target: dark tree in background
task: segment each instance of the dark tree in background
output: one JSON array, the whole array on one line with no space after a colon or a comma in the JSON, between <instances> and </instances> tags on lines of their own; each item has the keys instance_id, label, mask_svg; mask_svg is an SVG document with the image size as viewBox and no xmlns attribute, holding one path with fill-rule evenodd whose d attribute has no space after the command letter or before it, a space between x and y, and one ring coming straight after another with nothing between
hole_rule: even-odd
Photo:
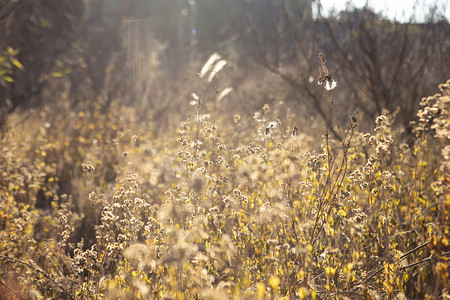
<instances>
[{"instance_id":1,"label":"dark tree in background","mask_svg":"<svg viewBox=\"0 0 450 300\"><path fill-rule=\"evenodd\" d=\"M385 19L367 8L345 11L336 17L320 18L313 21L305 15L303 8L293 6L292 2L303 2L285 0L273 5L269 19L261 7L263 2L258 2L260 6L252 4L243 5L242 15L247 27L251 29L245 42L255 61L279 76L298 93L299 100L324 117L323 99L317 91L316 79L311 78L318 75L317 52L325 52L334 78L338 81L337 106L342 108L337 112L344 116L356 108L360 109L371 121L384 110L393 111L400 107L400 121L407 126L412 119L421 97L432 94L439 83L446 81L449 71L450 47L449 38L450 28L447 20L427 24L401 23Z\"/></svg>"},{"instance_id":2,"label":"dark tree in background","mask_svg":"<svg viewBox=\"0 0 450 300\"><path fill-rule=\"evenodd\" d=\"M328 39L320 45L330 56L335 62L338 70L337 74L345 86L344 100L349 100L356 105L369 117L373 119L385 109L393 111L400 107L399 117L404 126L408 124L417 109L421 97L432 94L439 83L445 81L449 73L449 65L444 63L450 59L449 24L443 21L436 23L425 24L399 23L386 20L366 9L343 13L337 20L325 20L322 27Z\"/></svg>"},{"instance_id":3,"label":"dark tree in background","mask_svg":"<svg viewBox=\"0 0 450 300\"><path fill-rule=\"evenodd\" d=\"M120 65L120 60L116 59L122 51L118 32L123 16L127 11L127 6L120 1L109 1L108 6L101 0L84 1L80 0L16 1L10 1L1 7L3 16L0 20L0 50L10 47L19 51L17 58L23 66L23 70L16 69L12 76L13 82L1 85L0 102L8 112L20 107L24 108L41 104L44 91L48 90L54 99L45 99L51 101L56 101L60 100L55 92L62 92L66 86L70 86L70 96L74 104L88 97L93 99L102 94L107 98L114 90L117 85L112 85L105 92L105 79L108 74L107 68L115 69L112 64Z\"/></svg>"},{"instance_id":4,"label":"dark tree in background","mask_svg":"<svg viewBox=\"0 0 450 300\"><path fill-rule=\"evenodd\" d=\"M2 7L6 13L8 8L13 6L12 10L0 20L0 49L11 47L20 51L17 57L24 67L23 71L17 69L13 76L14 82L6 87L2 86L1 101L3 105L8 97L11 108L39 103L42 90L52 69L58 64L61 57L69 49L76 38L76 30L83 16L83 6L82 1L63 0L35 1L11 1Z\"/></svg>"}]
</instances>

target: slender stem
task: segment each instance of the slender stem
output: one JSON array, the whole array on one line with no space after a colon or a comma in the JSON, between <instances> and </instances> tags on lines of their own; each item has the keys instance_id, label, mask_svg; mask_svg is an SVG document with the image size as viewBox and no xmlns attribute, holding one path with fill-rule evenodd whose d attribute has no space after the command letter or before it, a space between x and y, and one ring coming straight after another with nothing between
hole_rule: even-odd
<instances>
[{"instance_id":1,"label":"slender stem","mask_svg":"<svg viewBox=\"0 0 450 300\"><path fill-rule=\"evenodd\" d=\"M400 270L403 270L420 264L424 262L430 261L433 257L433 255L430 255L430 256L420 261L413 263L410 264L406 266L400 268Z\"/></svg>"},{"instance_id":2,"label":"slender stem","mask_svg":"<svg viewBox=\"0 0 450 300\"><path fill-rule=\"evenodd\" d=\"M410 254L428 245L429 243L430 242L426 242L412 249L400 256L401 261L402 260L408 256Z\"/></svg>"}]
</instances>

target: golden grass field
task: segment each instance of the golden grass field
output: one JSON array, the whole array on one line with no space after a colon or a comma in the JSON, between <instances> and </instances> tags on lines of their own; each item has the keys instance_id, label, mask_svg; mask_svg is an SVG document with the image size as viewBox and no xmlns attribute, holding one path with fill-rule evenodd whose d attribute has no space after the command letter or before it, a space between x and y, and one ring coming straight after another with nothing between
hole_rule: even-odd
<instances>
[{"instance_id":1,"label":"golden grass field","mask_svg":"<svg viewBox=\"0 0 450 300\"><path fill-rule=\"evenodd\" d=\"M188 119L164 130L155 130L161 125L152 121L140 122L134 118L137 109L113 104L106 110L94 103L71 111L63 102L37 110L25 120L19 111L10 116L11 126L1 139L0 171L1 181L0 224L0 299L449 299L449 255L450 80L439 86L441 93L423 99L412 132L405 139L405 129L396 125L396 112L387 112L372 121L372 132L360 132L357 112L348 118L348 124L339 124L334 115L333 93L339 90L323 90L331 124L339 136L331 136L328 126L321 125L321 136L311 135L298 117L291 113L281 116L268 104L255 113L242 112L231 117L220 112L219 92L210 94L194 90ZM206 86L209 80L205 70L203 81Z\"/></svg>"}]
</instances>

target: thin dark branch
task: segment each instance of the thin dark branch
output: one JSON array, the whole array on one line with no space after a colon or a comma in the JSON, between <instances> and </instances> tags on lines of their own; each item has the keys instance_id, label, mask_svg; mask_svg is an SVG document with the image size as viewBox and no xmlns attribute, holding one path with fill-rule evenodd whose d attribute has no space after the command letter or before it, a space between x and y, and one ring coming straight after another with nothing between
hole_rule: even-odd
<instances>
[{"instance_id":1,"label":"thin dark branch","mask_svg":"<svg viewBox=\"0 0 450 300\"><path fill-rule=\"evenodd\" d=\"M364 280L356 285L357 287L361 285L365 284L374 277L382 271L383 271L384 267L382 267L380 268L375 271L368 277Z\"/></svg>"},{"instance_id":2,"label":"thin dark branch","mask_svg":"<svg viewBox=\"0 0 450 300\"><path fill-rule=\"evenodd\" d=\"M430 261L433 257L433 255L430 255L430 256L420 261L413 263L410 264L406 266L400 268L400 270L402 270L418 265L423 263L424 262Z\"/></svg>"},{"instance_id":3,"label":"thin dark branch","mask_svg":"<svg viewBox=\"0 0 450 300\"><path fill-rule=\"evenodd\" d=\"M8 16L22 1L23 0L17 0L13 2L2 12L0 12L0 21Z\"/></svg>"},{"instance_id":4,"label":"thin dark branch","mask_svg":"<svg viewBox=\"0 0 450 300\"><path fill-rule=\"evenodd\" d=\"M401 260L405 258L410 254L428 245L429 242L426 242L410 250L404 254L400 256L400 258Z\"/></svg>"}]
</instances>

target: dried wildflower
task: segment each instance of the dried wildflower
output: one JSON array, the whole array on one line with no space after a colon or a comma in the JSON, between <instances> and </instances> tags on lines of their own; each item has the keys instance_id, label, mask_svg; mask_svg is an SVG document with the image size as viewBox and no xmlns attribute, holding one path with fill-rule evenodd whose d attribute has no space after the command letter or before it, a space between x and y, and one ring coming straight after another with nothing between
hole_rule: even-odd
<instances>
[{"instance_id":1,"label":"dried wildflower","mask_svg":"<svg viewBox=\"0 0 450 300\"><path fill-rule=\"evenodd\" d=\"M259 123L262 122L261 116L260 112L255 112L253 116L253 119L257 122Z\"/></svg>"},{"instance_id":2,"label":"dried wildflower","mask_svg":"<svg viewBox=\"0 0 450 300\"><path fill-rule=\"evenodd\" d=\"M227 206L227 208L231 206L234 206L235 202L232 198L227 196L223 196L223 199L222 200L225 205L226 208Z\"/></svg>"},{"instance_id":3,"label":"dried wildflower","mask_svg":"<svg viewBox=\"0 0 450 300\"><path fill-rule=\"evenodd\" d=\"M369 141L370 137L371 137L370 133L365 133L362 137L364 140Z\"/></svg>"},{"instance_id":4,"label":"dried wildflower","mask_svg":"<svg viewBox=\"0 0 450 300\"><path fill-rule=\"evenodd\" d=\"M354 114L354 116L353 114L350 118L351 127L354 128L356 128L358 124L358 120L357 116L359 113L359 112L357 109Z\"/></svg>"},{"instance_id":5,"label":"dried wildflower","mask_svg":"<svg viewBox=\"0 0 450 300\"><path fill-rule=\"evenodd\" d=\"M317 255L317 262L320 263L324 262L326 258L326 251L322 252L318 257Z\"/></svg>"},{"instance_id":6,"label":"dried wildflower","mask_svg":"<svg viewBox=\"0 0 450 300\"><path fill-rule=\"evenodd\" d=\"M376 152L378 155L382 155L390 153L389 152L389 143L378 141L377 144L376 148Z\"/></svg>"},{"instance_id":7,"label":"dried wildflower","mask_svg":"<svg viewBox=\"0 0 450 300\"><path fill-rule=\"evenodd\" d=\"M375 121L376 124L378 125L384 122L385 120L386 122L386 117L385 115L381 115L377 117Z\"/></svg>"},{"instance_id":8,"label":"dried wildflower","mask_svg":"<svg viewBox=\"0 0 450 300\"><path fill-rule=\"evenodd\" d=\"M235 124L239 124L241 120L241 116L237 114L235 114L233 118L234 125Z\"/></svg>"},{"instance_id":9,"label":"dried wildflower","mask_svg":"<svg viewBox=\"0 0 450 300\"><path fill-rule=\"evenodd\" d=\"M187 121L183 121L182 123L181 121L181 126L182 130L187 131L189 128L189 122Z\"/></svg>"},{"instance_id":10,"label":"dried wildflower","mask_svg":"<svg viewBox=\"0 0 450 300\"><path fill-rule=\"evenodd\" d=\"M331 75L328 70L325 63L326 61L323 54L319 52L319 57L321 65L321 70L319 67L319 72L318 85L322 85L324 82L325 84L324 88L329 91L330 91L336 88L337 84L337 82L333 79L332 79Z\"/></svg>"},{"instance_id":11,"label":"dried wildflower","mask_svg":"<svg viewBox=\"0 0 450 300\"><path fill-rule=\"evenodd\" d=\"M335 80L329 79L330 80L326 80L325 87L326 90L330 91L335 89L337 85L337 82Z\"/></svg>"},{"instance_id":12,"label":"dried wildflower","mask_svg":"<svg viewBox=\"0 0 450 300\"><path fill-rule=\"evenodd\" d=\"M93 162L88 161L87 163L83 163L82 166L83 170L87 172L94 172L95 170L95 168L93 164L91 163Z\"/></svg>"},{"instance_id":13,"label":"dried wildflower","mask_svg":"<svg viewBox=\"0 0 450 300\"><path fill-rule=\"evenodd\" d=\"M181 137L177 139L177 140L180 144L184 146L184 145L188 145L190 141L184 136Z\"/></svg>"},{"instance_id":14,"label":"dried wildflower","mask_svg":"<svg viewBox=\"0 0 450 300\"><path fill-rule=\"evenodd\" d=\"M217 143L216 142L216 146L218 150L226 151L226 146L225 144Z\"/></svg>"},{"instance_id":15,"label":"dried wildflower","mask_svg":"<svg viewBox=\"0 0 450 300\"><path fill-rule=\"evenodd\" d=\"M271 129L276 128L278 127L278 123L277 121L273 121L271 122L266 126L265 131L265 135L267 135L271 133Z\"/></svg>"},{"instance_id":16,"label":"dried wildflower","mask_svg":"<svg viewBox=\"0 0 450 300\"><path fill-rule=\"evenodd\" d=\"M294 137L294 136L298 136L299 132L299 129L295 124L292 130L291 136Z\"/></svg>"},{"instance_id":17,"label":"dried wildflower","mask_svg":"<svg viewBox=\"0 0 450 300\"><path fill-rule=\"evenodd\" d=\"M349 192L346 190L342 190L339 196L340 199L344 199L350 196L350 192Z\"/></svg>"},{"instance_id":18,"label":"dried wildflower","mask_svg":"<svg viewBox=\"0 0 450 300\"><path fill-rule=\"evenodd\" d=\"M223 181L221 182L227 183L228 181L228 177L226 176L220 175L219 177L219 181Z\"/></svg>"},{"instance_id":19,"label":"dried wildflower","mask_svg":"<svg viewBox=\"0 0 450 300\"><path fill-rule=\"evenodd\" d=\"M270 108L268 104L264 104L263 108L264 116L268 115L270 112Z\"/></svg>"},{"instance_id":20,"label":"dried wildflower","mask_svg":"<svg viewBox=\"0 0 450 300\"><path fill-rule=\"evenodd\" d=\"M354 182L354 183L358 183L362 181L363 177L363 176L359 170L356 170L350 174L348 178Z\"/></svg>"},{"instance_id":21,"label":"dried wildflower","mask_svg":"<svg viewBox=\"0 0 450 300\"><path fill-rule=\"evenodd\" d=\"M99 198L95 192L93 191L89 193L89 198L88 198L90 202L92 202L94 204L98 204L99 202Z\"/></svg>"}]
</instances>

